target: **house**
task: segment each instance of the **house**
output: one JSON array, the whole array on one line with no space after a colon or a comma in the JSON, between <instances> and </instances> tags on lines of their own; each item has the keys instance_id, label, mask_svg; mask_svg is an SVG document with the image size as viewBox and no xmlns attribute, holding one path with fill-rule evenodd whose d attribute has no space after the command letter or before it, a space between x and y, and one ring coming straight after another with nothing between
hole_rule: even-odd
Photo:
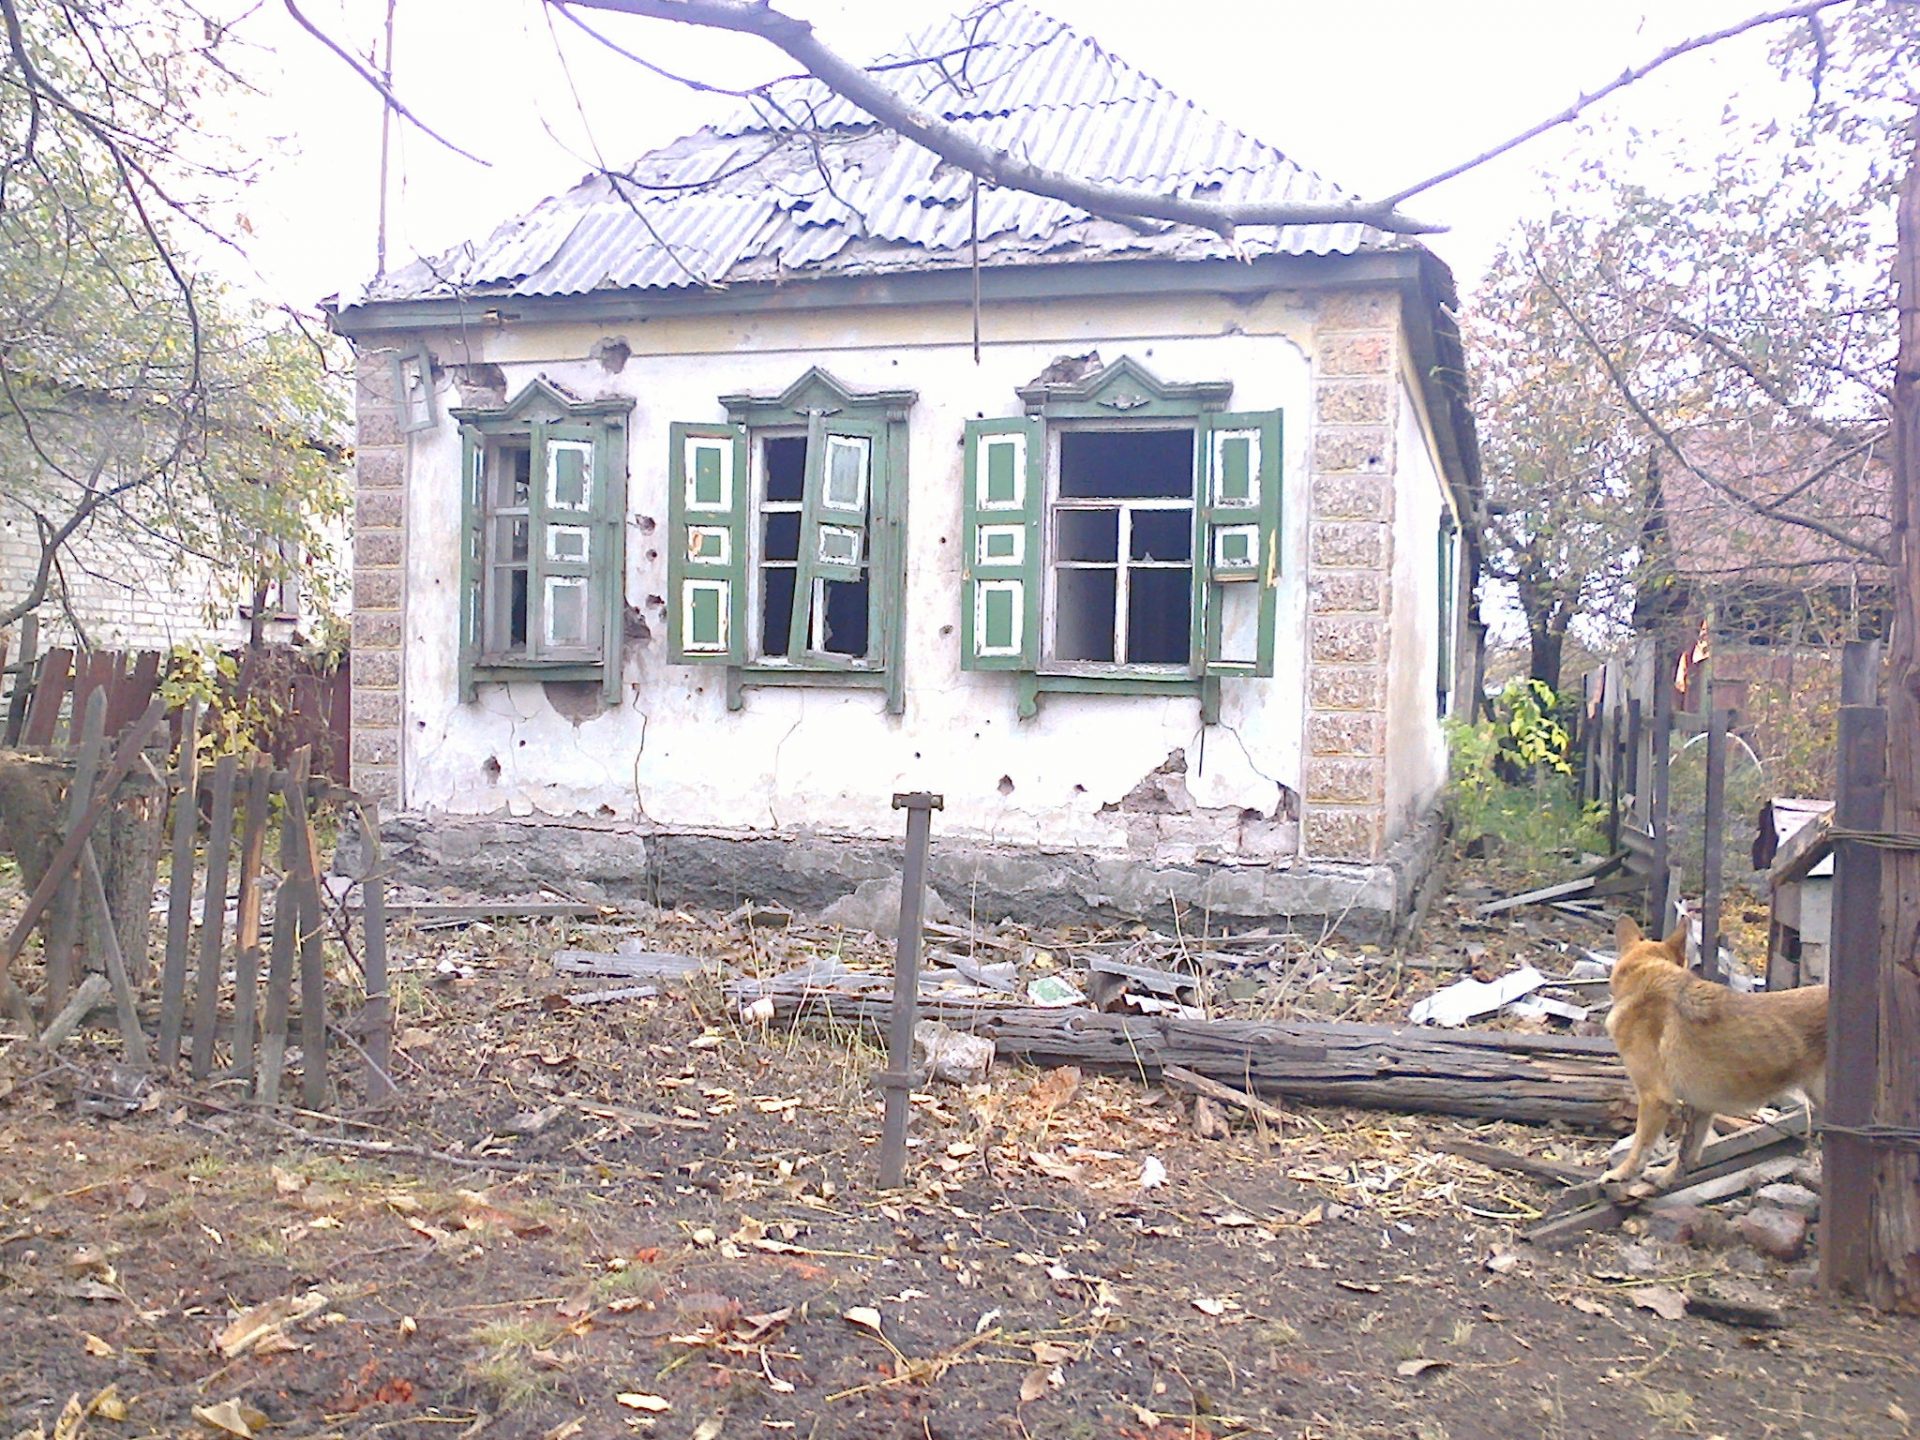
<instances>
[{"instance_id":1,"label":"house","mask_svg":"<svg viewBox=\"0 0 1920 1440\"><path fill-rule=\"evenodd\" d=\"M1706 425L1675 436L1678 456L1661 457L1648 551L1654 578L1636 611L1636 628L1690 657L1681 670L1684 710L1702 709L1705 677L1746 683L1749 699L1741 725L1764 756L1779 756L1810 741L1829 751L1830 720L1803 737L1804 719L1837 703L1839 651L1846 641L1884 636L1889 613L1890 573L1882 558L1890 538L1890 479L1885 438L1756 425Z\"/></svg>"},{"instance_id":2,"label":"house","mask_svg":"<svg viewBox=\"0 0 1920 1440\"><path fill-rule=\"evenodd\" d=\"M1423 246L1355 224L1241 228L1232 241L1185 226L1121 222L971 179L810 81L790 81L777 110L811 120L802 136L762 106L648 154L623 176L595 175L476 243L398 271L333 306L359 357L354 736L356 783L381 797L394 862L445 882L498 887L573 880L664 899L750 897L812 904L898 867L897 790L939 791L932 877L954 902L997 918L1064 919L1192 910L1194 922L1391 925L1432 852L1447 756L1440 722L1475 682L1459 671L1474 562L1475 438L1464 404L1451 275ZM1082 177L1200 197L1339 200L1341 192L1266 144L1235 131L1058 21L1010 3L922 35L884 78L974 137Z\"/></svg>"}]
</instances>

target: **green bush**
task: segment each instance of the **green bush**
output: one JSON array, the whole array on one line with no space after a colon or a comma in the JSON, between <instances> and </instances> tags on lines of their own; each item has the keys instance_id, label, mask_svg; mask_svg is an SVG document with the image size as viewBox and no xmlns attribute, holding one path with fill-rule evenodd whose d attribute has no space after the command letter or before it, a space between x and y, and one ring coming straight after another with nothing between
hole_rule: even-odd
<instances>
[{"instance_id":1,"label":"green bush","mask_svg":"<svg viewBox=\"0 0 1920 1440\"><path fill-rule=\"evenodd\" d=\"M1493 722L1446 721L1451 766L1446 800L1458 847L1489 841L1528 869L1550 869L1557 860L1587 851L1602 852L1601 806L1579 804L1573 792L1570 733L1560 717L1565 702L1540 681L1516 680L1497 698Z\"/></svg>"}]
</instances>

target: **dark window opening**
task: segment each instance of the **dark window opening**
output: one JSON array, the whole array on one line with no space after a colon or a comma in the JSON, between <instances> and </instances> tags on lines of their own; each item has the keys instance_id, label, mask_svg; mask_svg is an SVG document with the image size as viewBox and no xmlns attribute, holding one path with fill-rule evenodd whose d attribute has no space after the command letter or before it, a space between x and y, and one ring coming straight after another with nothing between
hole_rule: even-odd
<instances>
[{"instance_id":1,"label":"dark window opening","mask_svg":"<svg viewBox=\"0 0 1920 1440\"><path fill-rule=\"evenodd\" d=\"M1148 498L1192 498L1194 483L1194 433L1190 430L1157 430L1064 431L1060 436L1060 498L1123 499Z\"/></svg>"},{"instance_id":2,"label":"dark window opening","mask_svg":"<svg viewBox=\"0 0 1920 1440\"><path fill-rule=\"evenodd\" d=\"M1187 430L1071 430L1060 433L1059 473L1049 559L1053 570L1052 659L1063 662L1168 666L1188 664L1192 657L1192 616L1195 435Z\"/></svg>"},{"instance_id":3,"label":"dark window opening","mask_svg":"<svg viewBox=\"0 0 1920 1440\"><path fill-rule=\"evenodd\" d=\"M860 658L868 654L869 606L869 575L864 572L858 582L839 582L823 581L825 618L821 648L830 653Z\"/></svg>"},{"instance_id":4,"label":"dark window opening","mask_svg":"<svg viewBox=\"0 0 1920 1440\"><path fill-rule=\"evenodd\" d=\"M805 435L766 435L758 440L762 480L757 519L757 553L753 558L759 581L758 651L760 659L802 659L793 651L792 630L796 605L803 608L806 625L803 649L864 660L870 650L871 582L870 562L863 534L860 579L848 582L818 581L811 593L801 594L798 578L801 546L808 542L802 530L809 445ZM872 511L872 495L868 495L868 516Z\"/></svg>"}]
</instances>

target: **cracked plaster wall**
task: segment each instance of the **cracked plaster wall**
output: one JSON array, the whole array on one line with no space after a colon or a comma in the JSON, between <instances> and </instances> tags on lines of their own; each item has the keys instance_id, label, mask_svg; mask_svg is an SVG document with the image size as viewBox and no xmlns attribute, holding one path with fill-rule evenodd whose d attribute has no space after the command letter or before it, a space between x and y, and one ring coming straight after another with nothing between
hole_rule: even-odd
<instances>
[{"instance_id":1,"label":"cracked plaster wall","mask_svg":"<svg viewBox=\"0 0 1920 1440\"><path fill-rule=\"evenodd\" d=\"M511 395L539 372L585 395L632 394L626 593L642 624L630 623L621 708L570 720L540 684L482 685L477 704L460 705L456 693L459 502L457 426L402 437L381 414L385 353L362 364L360 574L376 570L394 606L355 614L356 671L377 654L367 685L356 689L356 763L390 808L458 815L574 816L711 834L896 835L893 791L926 788L945 794L942 834L993 847L1034 847L1167 862L1269 863L1299 854L1309 664L1307 588L1309 493L1327 467L1312 451L1319 416L1340 411L1306 358L1320 348L1315 306L1280 293L1251 300L1203 297L988 306L982 363L973 363L965 308L661 318L606 327L543 325L432 334L441 410L463 402L448 373L461 366L494 367ZM960 671L957 636L964 420L1020 413L1015 390L1057 357L1097 349L1105 362L1130 354L1167 381L1234 380L1233 410L1280 408L1287 414L1276 678L1225 682L1221 725L1203 728L1193 697L1047 695L1036 718L1018 720L1011 676ZM727 712L723 670L665 663L667 425L674 420L724 420L719 394L743 390L777 394L814 363L856 390L911 387L921 396L910 415L906 715L890 718L875 691L749 689L744 711ZM1179 755L1177 804L1142 807L1138 787ZM1388 826L1374 822L1365 846L1343 849L1333 836L1318 855L1366 860L1382 854ZM601 363L610 338L626 348L618 370Z\"/></svg>"}]
</instances>

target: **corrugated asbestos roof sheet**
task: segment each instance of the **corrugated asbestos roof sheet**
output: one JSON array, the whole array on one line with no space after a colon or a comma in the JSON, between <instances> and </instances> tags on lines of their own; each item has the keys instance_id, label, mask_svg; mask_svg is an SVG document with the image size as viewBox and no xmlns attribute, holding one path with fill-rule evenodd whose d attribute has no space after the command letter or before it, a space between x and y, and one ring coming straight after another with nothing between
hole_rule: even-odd
<instances>
[{"instance_id":1,"label":"corrugated asbestos roof sheet","mask_svg":"<svg viewBox=\"0 0 1920 1440\"><path fill-rule=\"evenodd\" d=\"M634 289L673 289L804 275L877 274L965 266L972 256L971 176L890 131L815 80L776 86L773 104L754 101L732 118L643 156L623 177L594 176L496 230L492 236L389 274L350 304L466 295L548 297ZM886 83L986 145L1080 178L1212 200L1326 201L1342 192L1271 147L1218 121L1054 18L1005 2L933 29L884 61ZM1241 228L1233 245L1190 226L1157 226L1145 232L1024 191L980 186L978 226L983 266L1126 258L1218 259L1273 254L1343 254L1410 243L1356 224Z\"/></svg>"}]
</instances>

